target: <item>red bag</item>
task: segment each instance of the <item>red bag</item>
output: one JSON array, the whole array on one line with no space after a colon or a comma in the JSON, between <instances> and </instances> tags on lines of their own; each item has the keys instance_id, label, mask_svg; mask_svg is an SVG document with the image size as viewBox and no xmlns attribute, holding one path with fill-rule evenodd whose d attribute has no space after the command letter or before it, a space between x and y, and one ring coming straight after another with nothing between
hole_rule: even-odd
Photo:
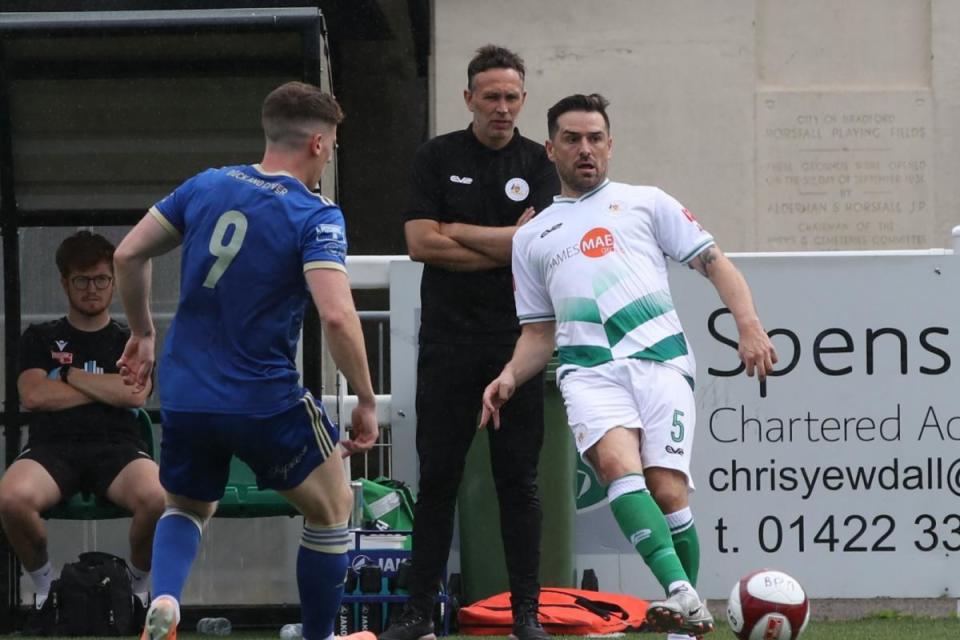
<instances>
[{"instance_id":1,"label":"red bag","mask_svg":"<svg viewBox=\"0 0 960 640\"><path fill-rule=\"evenodd\" d=\"M649 601L627 595L567 588L545 588L541 590L539 605L539 621L548 632L559 635L574 635L601 634L642 630ZM460 632L467 635L510 635L513 623L509 593L501 593L460 609L458 617Z\"/></svg>"}]
</instances>

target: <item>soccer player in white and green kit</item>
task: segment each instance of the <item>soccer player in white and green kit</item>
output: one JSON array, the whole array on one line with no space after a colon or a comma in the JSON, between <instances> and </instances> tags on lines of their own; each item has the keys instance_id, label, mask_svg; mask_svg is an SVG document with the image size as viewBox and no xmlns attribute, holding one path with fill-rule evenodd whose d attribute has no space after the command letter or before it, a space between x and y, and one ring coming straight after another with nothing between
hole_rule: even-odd
<instances>
[{"instance_id":1,"label":"soccer player in white and green kit","mask_svg":"<svg viewBox=\"0 0 960 640\"><path fill-rule=\"evenodd\" d=\"M695 361L673 305L667 278L667 257L696 269L713 283L721 299L734 316L739 333L739 353L747 373L764 379L777 361L776 353L758 318L747 282L687 209L659 188L611 182L606 176L612 145L606 99L601 96L576 94L561 100L548 111L547 155L555 163L561 182L561 196L514 235L512 263L517 312L523 330L510 361L484 392L481 426L491 420L499 428L499 410L518 386L544 367L557 347L560 361L558 381L577 448L608 487L608 497L615 519L665 590L666 599L651 603L646 619L656 631L697 636L713 630L713 618L694 590L699 562L699 544L688 499L691 488L690 465L696 414L694 395Z\"/></svg>"}]
</instances>

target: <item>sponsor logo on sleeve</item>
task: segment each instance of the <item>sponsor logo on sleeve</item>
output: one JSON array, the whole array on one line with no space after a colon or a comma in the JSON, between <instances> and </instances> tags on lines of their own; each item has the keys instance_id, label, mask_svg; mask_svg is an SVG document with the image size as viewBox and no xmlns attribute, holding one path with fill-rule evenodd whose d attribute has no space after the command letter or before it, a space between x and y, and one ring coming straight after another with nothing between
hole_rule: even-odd
<instances>
[{"instance_id":1,"label":"sponsor logo on sleeve","mask_svg":"<svg viewBox=\"0 0 960 640\"><path fill-rule=\"evenodd\" d=\"M683 207L682 211L686 218L691 222L695 224L700 231L703 231L703 228L693 213L685 207Z\"/></svg>"},{"instance_id":2,"label":"sponsor logo on sleeve","mask_svg":"<svg viewBox=\"0 0 960 640\"><path fill-rule=\"evenodd\" d=\"M343 258L346 254L346 245L344 233L344 229L339 225L335 224L318 224L315 231L316 237L316 242L322 250L334 257Z\"/></svg>"},{"instance_id":3,"label":"sponsor logo on sleeve","mask_svg":"<svg viewBox=\"0 0 960 640\"><path fill-rule=\"evenodd\" d=\"M337 242L331 241L323 245L322 249L329 254L335 257L342 258L346 256L346 248L342 242Z\"/></svg>"},{"instance_id":4,"label":"sponsor logo on sleeve","mask_svg":"<svg viewBox=\"0 0 960 640\"><path fill-rule=\"evenodd\" d=\"M338 225L332 224L320 224L316 226L316 242L335 241L342 241L344 238L343 228Z\"/></svg>"}]
</instances>

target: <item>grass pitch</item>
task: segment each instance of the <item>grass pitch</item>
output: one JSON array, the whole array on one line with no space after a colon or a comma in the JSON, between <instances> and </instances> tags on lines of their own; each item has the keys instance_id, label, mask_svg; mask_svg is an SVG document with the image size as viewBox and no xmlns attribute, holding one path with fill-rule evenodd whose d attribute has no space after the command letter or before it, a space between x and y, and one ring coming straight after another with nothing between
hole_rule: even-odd
<instances>
[{"instance_id":1,"label":"grass pitch","mask_svg":"<svg viewBox=\"0 0 960 640\"><path fill-rule=\"evenodd\" d=\"M809 624L800 640L957 640L960 636L960 620L956 617L930 619L906 616L885 616L881 615L859 620L833 621L814 621ZM224 640L279 640L279 629L271 632L263 631L236 631ZM705 640L736 640L735 636L721 621L717 631L707 636ZM216 640L216 636L207 636L193 632L186 631L178 633L179 640ZM627 634L618 640L648 640L665 638L664 634ZM504 636L474 636L450 635L446 640L501 640ZM584 636L555 636L556 640L582 640Z\"/></svg>"}]
</instances>

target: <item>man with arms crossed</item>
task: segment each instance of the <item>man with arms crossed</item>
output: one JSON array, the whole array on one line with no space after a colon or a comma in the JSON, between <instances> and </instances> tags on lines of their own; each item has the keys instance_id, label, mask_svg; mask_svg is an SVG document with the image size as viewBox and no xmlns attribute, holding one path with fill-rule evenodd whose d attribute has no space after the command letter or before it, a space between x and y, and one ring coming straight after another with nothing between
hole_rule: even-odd
<instances>
[{"instance_id":1,"label":"man with arms crossed","mask_svg":"<svg viewBox=\"0 0 960 640\"><path fill-rule=\"evenodd\" d=\"M66 238L58 247L55 258L69 306L67 316L48 322L30 325L21 337L18 388L23 407L29 411L29 443L0 480L0 519L11 546L33 581L36 591L35 607L40 609L46 601L55 572L48 556L46 530L40 514L80 490L88 490L132 512L129 534L132 590L147 604L154 527L164 508L164 498L156 464L145 451L135 410L144 405L152 387L149 378L137 391L123 384L115 363L129 337L128 329L111 318L109 310L114 291L113 264L114 246L104 236L83 230Z\"/></svg>"},{"instance_id":2,"label":"man with arms crossed","mask_svg":"<svg viewBox=\"0 0 960 640\"><path fill-rule=\"evenodd\" d=\"M665 590L667 599L651 604L646 618L656 631L699 635L713 630L713 619L694 589L699 561L699 546L688 501L688 490L693 488L689 470L695 423L694 360L671 300L667 278L665 254L707 276L735 318L740 338L739 353L748 374L765 378L778 358L759 320L746 281L689 212L673 198L657 188L611 182L606 177L612 142L604 97L578 94L562 99L549 110L547 152L556 165L563 189L554 204L518 231L514 239L513 256L517 311L523 329L512 358L484 392L481 426L491 418L499 428L501 408L519 385L542 368L558 346L560 363L558 379L577 447L608 487L608 497L615 519Z\"/></svg>"},{"instance_id":3,"label":"man with arms crossed","mask_svg":"<svg viewBox=\"0 0 960 640\"><path fill-rule=\"evenodd\" d=\"M525 100L523 60L503 47L488 45L479 49L467 68L468 83L462 97L473 118L469 127L433 138L418 149L413 166L412 198L405 214L404 228L410 258L424 263L421 290L422 311L417 376L417 450L419 458L419 486L414 519L410 599L399 618L380 636L382 640L412 640L433 635L432 611L439 581L450 551L456 500L469 448L475 436L480 394L487 383L509 358L519 333L509 267L513 234L534 212L547 206L560 189L555 170L540 144L521 136L515 124ZM537 619L542 511L537 493L537 467L543 439L543 382L539 374L518 390L515 401L504 413L505 429L489 436L491 467L500 509L500 522L514 618L513 634L522 640L545 640L548 636Z\"/></svg>"},{"instance_id":4,"label":"man with arms crossed","mask_svg":"<svg viewBox=\"0 0 960 640\"><path fill-rule=\"evenodd\" d=\"M310 394L300 386L294 358L305 307L312 296L333 359L359 397L352 415L353 440L341 443L350 452L368 450L378 436L373 393L362 334L345 268L346 238L343 214L334 203L313 192L336 145L337 126L344 115L334 99L311 85L291 81L266 96L261 116L267 144L261 163L206 170L190 179L153 207L118 247L115 258L119 288L133 333L119 362L124 379L137 388L146 383L154 363L154 328L148 306L152 259L182 244L180 302L166 341L159 372L163 427L160 479L167 492L167 508L157 525L154 546L154 598L147 614L143 640L175 639L181 593L201 541L202 530L222 497L233 453L255 470L260 487L276 489L305 515L297 562L304 639L332 639L334 619L343 593L350 536L346 527L352 501L338 445L339 433Z\"/></svg>"}]
</instances>

